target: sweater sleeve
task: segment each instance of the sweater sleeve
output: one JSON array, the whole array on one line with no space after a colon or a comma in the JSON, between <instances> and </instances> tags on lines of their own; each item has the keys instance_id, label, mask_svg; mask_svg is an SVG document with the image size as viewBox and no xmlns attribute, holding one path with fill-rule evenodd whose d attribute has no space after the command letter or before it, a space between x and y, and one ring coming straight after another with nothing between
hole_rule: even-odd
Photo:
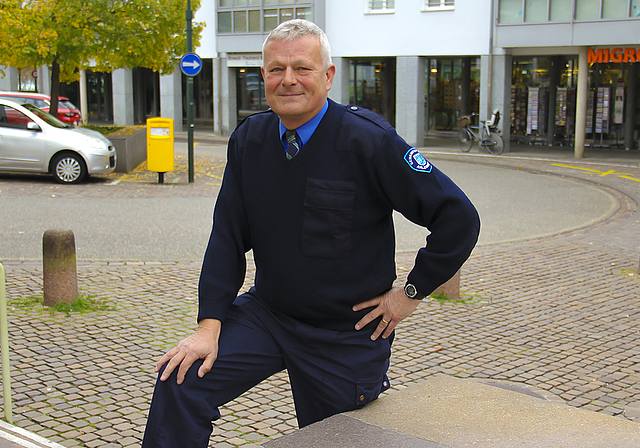
<instances>
[{"instance_id":1,"label":"sweater sleeve","mask_svg":"<svg viewBox=\"0 0 640 448\"><path fill-rule=\"evenodd\" d=\"M392 207L414 223L427 228L430 233L426 239L426 245L418 251L414 266L408 276L408 282L414 284L420 293L427 295L451 278L468 258L478 239L480 227L479 216L473 204L453 181L424 158L416 149L410 147L391 127L387 132L374 160L374 165L382 194Z\"/></svg>"},{"instance_id":2,"label":"sweater sleeve","mask_svg":"<svg viewBox=\"0 0 640 448\"><path fill-rule=\"evenodd\" d=\"M234 133L230 138L228 145L227 163L220 191L215 205L212 230L205 254L198 287L199 304L198 321L208 318L215 318L224 322L227 312L243 283L246 271L246 252L250 250L250 236L245 212L242 187L241 159L237 137Z\"/></svg>"}]
</instances>

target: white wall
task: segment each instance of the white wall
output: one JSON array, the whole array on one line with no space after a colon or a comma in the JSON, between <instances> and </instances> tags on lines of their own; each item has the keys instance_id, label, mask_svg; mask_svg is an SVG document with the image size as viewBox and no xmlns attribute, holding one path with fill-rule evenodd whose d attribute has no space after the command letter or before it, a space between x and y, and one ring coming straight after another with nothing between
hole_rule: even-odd
<instances>
[{"instance_id":1,"label":"white wall","mask_svg":"<svg viewBox=\"0 0 640 448\"><path fill-rule=\"evenodd\" d=\"M491 0L456 0L455 10L449 11L420 11L424 0L395 0L395 12L391 14L367 14L367 0L326 0L326 32L332 45L332 55L338 57L363 56L408 56L412 55L435 56L460 55L479 55L488 53L490 33Z\"/></svg>"},{"instance_id":2,"label":"white wall","mask_svg":"<svg viewBox=\"0 0 640 448\"><path fill-rule=\"evenodd\" d=\"M215 33L216 25L215 0L202 0L201 3L200 9L194 13L194 22L204 22L205 26L201 34L200 46L195 49L195 52L202 58L217 58L216 36Z\"/></svg>"}]
</instances>

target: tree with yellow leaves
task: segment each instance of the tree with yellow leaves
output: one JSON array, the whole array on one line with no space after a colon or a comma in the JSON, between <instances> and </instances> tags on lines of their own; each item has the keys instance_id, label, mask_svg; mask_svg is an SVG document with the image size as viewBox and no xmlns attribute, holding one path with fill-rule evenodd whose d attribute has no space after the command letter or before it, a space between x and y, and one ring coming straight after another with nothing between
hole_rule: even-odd
<instances>
[{"instance_id":1,"label":"tree with yellow leaves","mask_svg":"<svg viewBox=\"0 0 640 448\"><path fill-rule=\"evenodd\" d=\"M76 81L79 76L79 71L88 68L100 71L111 71L121 68L145 67L164 74L174 71L176 59L186 51L185 14L187 0L0 0L0 67L32 68L45 65L51 68L51 114L57 117L59 83ZM202 24L195 23L193 29L193 42L197 47ZM201 0L191 0L192 8L197 11Z\"/></svg>"}]
</instances>

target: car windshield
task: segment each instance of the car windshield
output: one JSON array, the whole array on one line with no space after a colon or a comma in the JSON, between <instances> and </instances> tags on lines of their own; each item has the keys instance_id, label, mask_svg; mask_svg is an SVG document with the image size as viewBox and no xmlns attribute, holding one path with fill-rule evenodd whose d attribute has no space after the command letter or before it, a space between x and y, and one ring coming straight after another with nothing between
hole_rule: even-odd
<instances>
[{"instance_id":1,"label":"car windshield","mask_svg":"<svg viewBox=\"0 0 640 448\"><path fill-rule=\"evenodd\" d=\"M74 104L67 100L62 100L58 102L68 109L72 110L76 110L77 108Z\"/></svg>"},{"instance_id":2,"label":"car windshield","mask_svg":"<svg viewBox=\"0 0 640 448\"><path fill-rule=\"evenodd\" d=\"M23 107L31 112L39 118L46 122L47 124L57 128L71 128L74 126L63 123L59 120L53 116L45 112L33 105L29 104L22 104L22 108Z\"/></svg>"}]
</instances>

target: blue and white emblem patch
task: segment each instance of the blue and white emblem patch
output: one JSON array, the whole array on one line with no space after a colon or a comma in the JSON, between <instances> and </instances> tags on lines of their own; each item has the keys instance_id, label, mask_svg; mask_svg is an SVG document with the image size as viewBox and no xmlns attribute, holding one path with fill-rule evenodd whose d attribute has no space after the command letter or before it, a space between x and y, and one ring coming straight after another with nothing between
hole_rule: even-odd
<instances>
[{"instance_id":1,"label":"blue and white emblem patch","mask_svg":"<svg viewBox=\"0 0 640 448\"><path fill-rule=\"evenodd\" d=\"M413 170L421 172L430 173L433 167L431 163L427 160L424 157L415 147L411 147L407 152L404 157L405 160Z\"/></svg>"}]
</instances>

